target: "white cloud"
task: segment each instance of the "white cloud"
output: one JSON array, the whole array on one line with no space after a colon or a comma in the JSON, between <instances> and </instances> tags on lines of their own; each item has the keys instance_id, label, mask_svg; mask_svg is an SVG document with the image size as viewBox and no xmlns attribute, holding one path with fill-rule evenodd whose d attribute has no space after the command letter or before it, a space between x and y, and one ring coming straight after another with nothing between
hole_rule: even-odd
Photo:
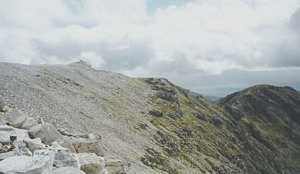
<instances>
[{"instance_id":1,"label":"white cloud","mask_svg":"<svg viewBox=\"0 0 300 174\"><path fill-rule=\"evenodd\" d=\"M145 0L53 0L49 1L31 0L0 0L0 61L27 63L67 63L83 57L95 66L132 75L149 76L185 77L193 82L195 73L214 74L220 74L231 69L250 70L275 69L285 67L300 67L300 52L298 48L300 41L300 11L300 4L299 0L192 0L182 5L175 5L165 8L161 8L154 12L148 13Z\"/></svg>"},{"instance_id":2,"label":"white cloud","mask_svg":"<svg viewBox=\"0 0 300 174\"><path fill-rule=\"evenodd\" d=\"M221 1L223 0L213 0L211 1L198 1L190 3L183 7L173 8L158 12L155 17L155 21L151 38L154 38L156 48L162 57L167 57L179 51L191 59L196 60L197 66L208 72L217 72L235 67L239 67L247 69L268 66L272 66L272 62L270 62L267 53L269 42L273 43L281 43L283 39L277 37L281 35L286 37L290 33L285 29L290 17L299 5L298 1L272 1L268 0L262 1L253 1L252 5L243 1L239 0Z\"/></svg>"}]
</instances>

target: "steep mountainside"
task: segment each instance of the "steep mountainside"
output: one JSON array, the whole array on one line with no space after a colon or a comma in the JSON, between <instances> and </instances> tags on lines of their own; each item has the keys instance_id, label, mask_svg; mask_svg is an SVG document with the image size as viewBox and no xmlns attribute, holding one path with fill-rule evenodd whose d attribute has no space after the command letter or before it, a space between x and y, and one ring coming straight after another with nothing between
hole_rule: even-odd
<instances>
[{"instance_id":1,"label":"steep mountainside","mask_svg":"<svg viewBox=\"0 0 300 174\"><path fill-rule=\"evenodd\" d=\"M249 162L261 173L300 173L300 107L300 93L289 87L277 87L266 85L261 85L259 86L255 86L240 92L231 95L223 99L220 104L233 118L235 124L240 128L236 135L240 137L240 141L246 145L245 149L250 156Z\"/></svg>"},{"instance_id":2,"label":"steep mountainside","mask_svg":"<svg viewBox=\"0 0 300 174\"><path fill-rule=\"evenodd\" d=\"M300 93L288 87L256 86L223 98L218 104L210 103L203 96L177 86L165 79L147 78L131 78L120 74L95 70L83 61L66 65L49 65L31 66L15 64L0 63L0 99L12 108L16 108L35 118L42 118L46 121L52 123L62 132L68 132L75 134L93 133L101 136L105 152L105 157L122 159L127 167L127 173L132 174L164 173L169 174L228 174L254 174L295 174L300 172Z\"/></svg>"}]
</instances>

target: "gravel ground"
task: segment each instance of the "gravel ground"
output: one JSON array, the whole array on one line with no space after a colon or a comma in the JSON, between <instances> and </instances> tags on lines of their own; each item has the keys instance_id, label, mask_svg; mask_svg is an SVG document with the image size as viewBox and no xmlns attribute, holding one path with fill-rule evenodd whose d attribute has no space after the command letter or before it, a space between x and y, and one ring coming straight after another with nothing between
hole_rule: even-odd
<instances>
[{"instance_id":1,"label":"gravel ground","mask_svg":"<svg viewBox=\"0 0 300 174\"><path fill-rule=\"evenodd\" d=\"M148 103L149 97L153 92L147 84L138 79L132 78L116 73L95 70L83 61L65 65L25 65L4 63L0 63L0 98L11 107L14 107L25 112L30 116L37 118L43 118L45 121L53 123L58 129L64 129L72 133L87 133L91 132L102 136L104 147L106 151L106 156L110 158L120 158L128 164L129 168L128 174L141 173L157 173L150 168L143 165L140 161L140 157L143 156L145 147L155 146L151 141L148 135L152 134L155 130L147 120L147 114L151 107ZM142 123L150 125L148 132L142 132L135 128Z\"/></svg>"}]
</instances>

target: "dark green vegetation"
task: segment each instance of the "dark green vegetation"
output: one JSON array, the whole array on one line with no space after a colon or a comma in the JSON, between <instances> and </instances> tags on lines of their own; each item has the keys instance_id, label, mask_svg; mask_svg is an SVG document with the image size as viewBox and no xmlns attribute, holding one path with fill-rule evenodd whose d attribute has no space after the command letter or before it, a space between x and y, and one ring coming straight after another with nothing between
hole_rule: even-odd
<instances>
[{"instance_id":1,"label":"dark green vegetation","mask_svg":"<svg viewBox=\"0 0 300 174\"><path fill-rule=\"evenodd\" d=\"M203 97L176 86L164 79L152 79L144 79L156 93L151 99L153 106L153 110L149 112L151 122L158 130L153 136L153 140L162 150L147 149L145 154L142 158L142 162L146 165L158 170L164 171L170 174L185 173L190 169L190 173L196 173L237 174L241 173L250 174L296 174L300 172L300 94L296 91L288 87L276 87L264 85L256 86L234 94L224 98L217 104L210 103Z\"/></svg>"}]
</instances>

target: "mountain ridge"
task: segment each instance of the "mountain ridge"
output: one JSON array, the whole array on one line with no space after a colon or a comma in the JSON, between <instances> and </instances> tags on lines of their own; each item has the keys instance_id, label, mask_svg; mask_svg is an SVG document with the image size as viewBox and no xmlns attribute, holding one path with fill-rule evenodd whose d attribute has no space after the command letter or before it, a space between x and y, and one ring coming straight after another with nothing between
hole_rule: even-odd
<instances>
[{"instance_id":1,"label":"mountain ridge","mask_svg":"<svg viewBox=\"0 0 300 174\"><path fill-rule=\"evenodd\" d=\"M0 63L0 98L11 107L16 108L35 118L41 118L61 129L77 133L93 133L102 137L105 155L109 157L117 157L123 160L127 167L127 173L131 174L138 173L163 173L176 174L187 173L204 174L209 173L214 174L237 173L280 174L284 172L288 174L295 174L300 172L300 160L296 154L300 154L299 142L300 128L299 124L300 93L289 87L278 87L267 85L258 85L233 94L221 99L219 103L211 103L201 95L180 87L163 78L132 78L118 73L96 70L85 62L81 61L65 65L27 65L4 63Z\"/></svg>"}]
</instances>

